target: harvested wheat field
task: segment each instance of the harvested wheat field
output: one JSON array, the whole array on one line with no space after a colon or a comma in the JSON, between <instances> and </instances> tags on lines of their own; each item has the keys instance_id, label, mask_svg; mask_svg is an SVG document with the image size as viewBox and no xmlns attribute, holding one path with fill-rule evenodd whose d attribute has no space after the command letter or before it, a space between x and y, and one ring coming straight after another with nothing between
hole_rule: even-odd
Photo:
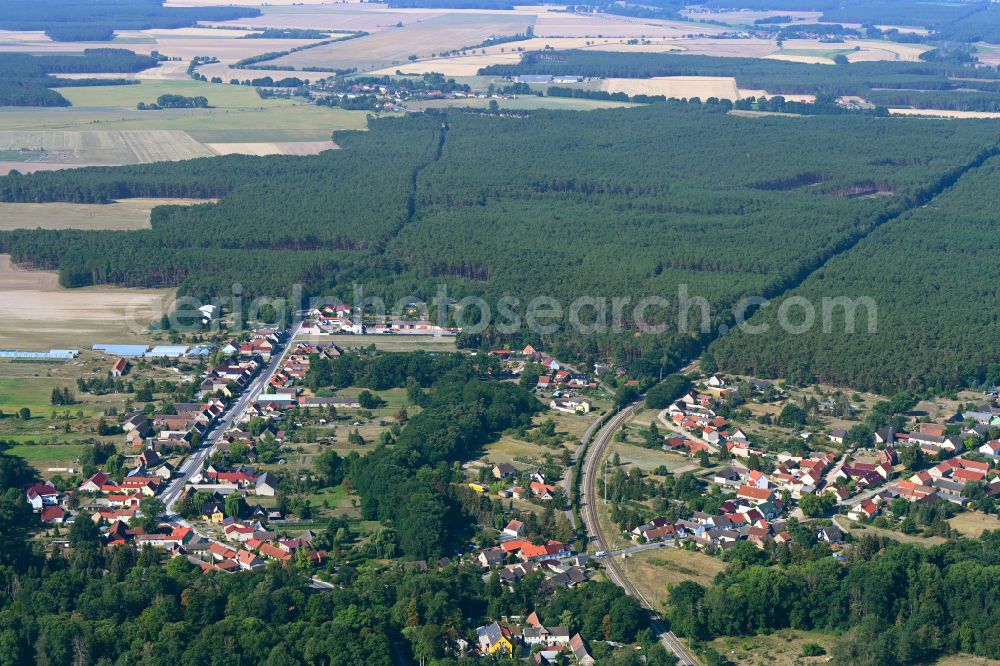
<instances>
[{"instance_id":1,"label":"harvested wheat field","mask_svg":"<svg viewBox=\"0 0 1000 666\"><path fill-rule=\"evenodd\" d=\"M126 31L121 32L122 37L136 39L136 43L127 43L127 48L136 52L147 54L152 51L158 51L168 56L181 58L186 72L187 61L196 56L215 56L225 63L230 63L252 56L270 52L283 51L311 44L322 40L298 39L242 39L249 31L229 29L193 28L161 29L130 32Z\"/></svg>"},{"instance_id":2,"label":"harvested wheat field","mask_svg":"<svg viewBox=\"0 0 1000 666\"><path fill-rule=\"evenodd\" d=\"M818 23L823 12L768 10L757 11L749 10L711 11L699 8L697 9L685 9L682 13L689 18L696 21L718 21L729 24L738 25L753 25L756 20L778 16L788 16L793 19L792 23L799 22Z\"/></svg>"},{"instance_id":3,"label":"harvested wheat field","mask_svg":"<svg viewBox=\"0 0 1000 666\"><path fill-rule=\"evenodd\" d=\"M35 203L0 203L0 230L29 229L133 230L150 228L150 215L153 208L162 205L192 205L215 200L137 198L119 201L109 204Z\"/></svg>"},{"instance_id":4,"label":"harvested wheat field","mask_svg":"<svg viewBox=\"0 0 1000 666\"><path fill-rule=\"evenodd\" d=\"M217 76L227 83L232 79L245 80L269 76L276 80L287 77L295 77L310 81L314 81L338 75L336 71L309 71L305 72L297 70L259 70L244 68L233 68L228 64L220 62L199 66L197 72L209 79ZM188 76L185 70L184 77Z\"/></svg>"},{"instance_id":5,"label":"harvested wheat field","mask_svg":"<svg viewBox=\"0 0 1000 666\"><path fill-rule=\"evenodd\" d=\"M919 116L933 118L968 119L1000 119L1000 113L994 112L958 111L937 109L889 108L890 115L911 116Z\"/></svg>"},{"instance_id":6,"label":"harvested wheat field","mask_svg":"<svg viewBox=\"0 0 1000 666\"><path fill-rule=\"evenodd\" d=\"M666 52L683 50L675 41L650 40L649 44L628 44L625 38L579 38L534 38L466 51L467 55L459 55L435 58L421 59L411 63L383 68L371 73L389 76L399 70L405 73L419 73L436 72L448 76L476 76L480 68L497 64L516 64L520 62L523 51L542 50L548 48L559 50L572 49L629 52Z\"/></svg>"},{"instance_id":7,"label":"harvested wheat field","mask_svg":"<svg viewBox=\"0 0 1000 666\"><path fill-rule=\"evenodd\" d=\"M324 151L339 148L334 142L329 141L283 142L237 143L209 143L205 145L218 155L228 155L235 154L259 156L280 155L297 155L301 156L314 155Z\"/></svg>"},{"instance_id":8,"label":"harvested wheat field","mask_svg":"<svg viewBox=\"0 0 1000 666\"><path fill-rule=\"evenodd\" d=\"M303 68L308 67L335 68L354 67L366 71L407 63L411 56L431 56L436 53L462 48L479 43L494 34L513 34L525 32L533 21L533 17L520 15L504 16L493 14L452 14L338 43L320 46L288 55L269 63L279 67Z\"/></svg>"},{"instance_id":9,"label":"harvested wheat field","mask_svg":"<svg viewBox=\"0 0 1000 666\"><path fill-rule=\"evenodd\" d=\"M373 33L395 28L400 23L407 27L426 21L446 16L446 10L390 10L378 5L344 4L302 7L279 7L266 9L262 16L219 23L218 25L263 28L293 28L331 30L362 31Z\"/></svg>"},{"instance_id":10,"label":"harvested wheat field","mask_svg":"<svg viewBox=\"0 0 1000 666\"><path fill-rule=\"evenodd\" d=\"M186 132L169 130L109 131L0 131L0 151L16 152L18 159L26 163L50 163L64 165L123 165L168 160L180 160L211 156L212 152L194 140Z\"/></svg>"},{"instance_id":11,"label":"harvested wheat field","mask_svg":"<svg viewBox=\"0 0 1000 666\"><path fill-rule=\"evenodd\" d=\"M0 347L26 350L47 350L51 348L81 348L97 342L114 342L145 341L145 327L168 309L175 293L171 289L123 289L111 287L91 287L71 290L59 287L57 273L50 271L21 270L12 264L9 255L0 255L0 306L6 314L0 321Z\"/></svg>"},{"instance_id":12,"label":"harvested wheat field","mask_svg":"<svg viewBox=\"0 0 1000 666\"><path fill-rule=\"evenodd\" d=\"M694 34L706 35L717 34L726 30L719 26L711 26L694 23L675 22L652 19L642 19L606 14L575 14L554 12L539 15L533 33L538 37L613 37L662 39L682 37Z\"/></svg>"},{"instance_id":13,"label":"harvested wheat field","mask_svg":"<svg viewBox=\"0 0 1000 666\"><path fill-rule=\"evenodd\" d=\"M726 57L764 57L779 50L773 40L752 38L748 39L723 39L695 38L693 39L673 40L673 44L690 54Z\"/></svg>"}]
</instances>

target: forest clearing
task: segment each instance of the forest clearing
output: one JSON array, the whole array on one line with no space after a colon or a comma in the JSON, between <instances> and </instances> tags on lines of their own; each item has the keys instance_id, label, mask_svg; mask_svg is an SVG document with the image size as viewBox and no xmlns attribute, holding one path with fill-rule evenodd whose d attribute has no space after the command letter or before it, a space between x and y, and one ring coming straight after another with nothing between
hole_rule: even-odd
<instances>
[{"instance_id":1,"label":"forest clearing","mask_svg":"<svg viewBox=\"0 0 1000 666\"><path fill-rule=\"evenodd\" d=\"M162 205L191 205L214 201L210 199L201 200L154 198L134 198L114 202L110 204L34 203L0 203L0 230L27 229L129 230L150 228L150 213L154 207Z\"/></svg>"}]
</instances>

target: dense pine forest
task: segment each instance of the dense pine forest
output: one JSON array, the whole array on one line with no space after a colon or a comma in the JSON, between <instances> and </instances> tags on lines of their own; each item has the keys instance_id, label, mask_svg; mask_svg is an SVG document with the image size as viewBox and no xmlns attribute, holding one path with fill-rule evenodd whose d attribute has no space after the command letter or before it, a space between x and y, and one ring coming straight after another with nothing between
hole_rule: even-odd
<instances>
[{"instance_id":1,"label":"dense pine forest","mask_svg":"<svg viewBox=\"0 0 1000 666\"><path fill-rule=\"evenodd\" d=\"M44 31L53 41L110 41L114 36L115 30L142 30L156 28L180 28L194 25L199 21L223 21L260 15L260 9L244 7L163 7L163 0L30 0L0 0L0 28L24 31Z\"/></svg>"},{"instance_id":2,"label":"dense pine forest","mask_svg":"<svg viewBox=\"0 0 1000 666\"><path fill-rule=\"evenodd\" d=\"M20 264L59 270L63 285L175 286L195 296L228 295L232 284L241 283L245 294L286 295L292 283L303 283L306 293L350 299L355 282L390 302L413 295L430 303L443 283L454 299L476 294L495 304L503 297L520 299L514 310L523 319L527 302L537 296L553 297L566 309L578 297L641 299L656 295L670 302L645 311L646 323L666 325L663 335L633 335L637 320L631 307L624 310L622 330L580 335L566 327L543 337L564 356L585 361L613 357L638 376L654 376L699 352L730 319L733 306L746 296L778 297L884 223L927 202L994 151L1000 132L990 122L949 122L853 115L808 118L734 117L722 105L669 102L638 108L582 112L535 111L515 118L459 111L374 120L368 133L337 133L342 150L311 157L232 157L186 162L10 176L0 180L0 200L101 202L136 196L222 196L218 204L156 209L148 232L22 231L0 234L0 245ZM695 307L684 330L678 330L678 301L682 290L713 305L707 328ZM912 365L941 341L936 333L921 344L886 348L898 366ZM493 325L480 336L463 336L462 343L475 346L537 339L540 333L502 333ZM949 312L933 313L948 331L961 327ZM954 375L925 379L950 385ZM872 387L878 380L871 374L860 383ZM907 290L916 280L892 285ZM840 354L844 367L855 360Z\"/></svg>"},{"instance_id":3,"label":"dense pine forest","mask_svg":"<svg viewBox=\"0 0 1000 666\"><path fill-rule=\"evenodd\" d=\"M56 79L50 74L69 73L133 73L156 66L157 60L149 56L139 55L125 49L85 49L82 55L75 54L34 56L20 53L0 53L0 106L70 106L69 100L49 88L58 86L105 85L117 82L104 79Z\"/></svg>"},{"instance_id":4,"label":"dense pine forest","mask_svg":"<svg viewBox=\"0 0 1000 666\"><path fill-rule=\"evenodd\" d=\"M519 64L490 65L479 70L484 75L516 76L523 74L546 74L560 76L643 78L667 76L714 76L735 77L738 87L746 89L763 89L774 95L787 94L812 94L825 97L849 95L863 97L881 105L912 106L916 108L941 108L940 103L944 97L950 110L991 111L1000 106L1000 86L996 69L989 67L971 68L961 63L942 61L914 62L857 62L825 67L777 60L660 53L623 53L575 50L527 52Z\"/></svg>"},{"instance_id":5,"label":"dense pine forest","mask_svg":"<svg viewBox=\"0 0 1000 666\"><path fill-rule=\"evenodd\" d=\"M775 325L780 302L762 310L750 323L773 325L769 335L746 335L736 332L719 340L710 350L717 361L726 369L805 380L815 379L845 386L868 386L890 392L903 388L918 390L958 386L1000 385L1000 328L996 306L1000 267L996 259L1000 246L996 217L1000 176L1000 158L992 158L925 207L917 208L882 226L850 251L834 258L787 297L801 296L818 303L823 296L869 296L877 302L877 335L845 335L843 326L835 326L832 333L813 330L800 335L784 332ZM867 331L867 312L859 307L856 330ZM843 312L838 310L836 321L844 321Z\"/></svg>"}]
</instances>

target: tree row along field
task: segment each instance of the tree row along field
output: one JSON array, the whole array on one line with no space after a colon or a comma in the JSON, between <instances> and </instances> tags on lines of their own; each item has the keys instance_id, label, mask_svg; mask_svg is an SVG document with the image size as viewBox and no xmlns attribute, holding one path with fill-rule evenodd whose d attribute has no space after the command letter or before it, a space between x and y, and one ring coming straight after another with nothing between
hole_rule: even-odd
<instances>
[{"instance_id":1,"label":"tree row along field","mask_svg":"<svg viewBox=\"0 0 1000 666\"><path fill-rule=\"evenodd\" d=\"M569 50L554 53L540 51L524 53L520 63L486 66L479 71L480 75L513 76L529 74L610 78L641 78L680 76L734 77L739 89L766 90L772 94L809 94L829 96L862 96L877 104L974 111L994 111L1000 109L1000 84L994 68L969 68L956 63L938 62L856 62L832 67L757 58L739 58L663 53L620 53L605 51Z\"/></svg>"},{"instance_id":2,"label":"tree row along field","mask_svg":"<svg viewBox=\"0 0 1000 666\"><path fill-rule=\"evenodd\" d=\"M847 116L796 119L731 117L716 106L672 102L644 107L579 113L538 111L516 118L457 111L372 121L370 132L337 134L342 150L304 158L230 157L110 169L101 168L0 178L0 200L103 202L130 197L221 197L219 204L154 209L151 229L126 233L59 230L9 231L0 236L0 247L21 264L59 270L63 286L111 283L136 287L178 286L183 294L225 294L236 281L250 294L285 295L293 282L305 284L307 292L349 298L353 282L392 299L416 295L430 302L439 283L448 283L451 296L482 295L493 302L508 294L526 301L541 294L568 302L577 297L667 297L672 306L647 311L648 319L666 324L666 334L635 336L631 331L586 336L565 328L550 341L562 357L587 360L612 354L638 375L653 376L709 343L736 303L746 295L779 296L878 227L920 204L949 205L933 197L994 150L1000 131L993 124ZM872 372L905 365L920 368L951 339L942 333L965 331L970 344L985 342L987 331L967 330L949 309L922 313L926 325L909 332L920 343L890 347L893 359L882 358ZM678 331L676 301L680 285L714 305L710 331ZM970 256L968 295L988 307L988 283L974 277L986 255ZM879 283L896 299L921 288L916 278ZM852 352L838 349L837 362L848 368L857 361ZM491 329L485 339L463 339L465 345L504 341ZM879 335L899 324L886 318ZM696 310L688 327L700 323Z\"/></svg>"},{"instance_id":3,"label":"tree row along field","mask_svg":"<svg viewBox=\"0 0 1000 666\"><path fill-rule=\"evenodd\" d=\"M178 28L194 25L199 21L221 21L261 15L260 9L245 7L164 7L161 0L103 0L99 2L81 2L77 0L46 0L44 9L38 8L40 3L17 0L0 0L0 28L24 31L44 31L53 41L107 41L112 39L117 29Z\"/></svg>"},{"instance_id":4,"label":"tree row along field","mask_svg":"<svg viewBox=\"0 0 1000 666\"><path fill-rule=\"evenodd\" d=\"M0 106L43 106L48 107L69 106L70 102L57 92L49 89L58 85L86 86L95 84L122 83L128 82L87 79L64 80L58 81L49 75L60 73L133 73L156 66L157 60L149 56L137 55L131 51L120 49L85 49L82 55L51 55L35 56L17 53L0 53Z\"/></svg>"}]
</instances>

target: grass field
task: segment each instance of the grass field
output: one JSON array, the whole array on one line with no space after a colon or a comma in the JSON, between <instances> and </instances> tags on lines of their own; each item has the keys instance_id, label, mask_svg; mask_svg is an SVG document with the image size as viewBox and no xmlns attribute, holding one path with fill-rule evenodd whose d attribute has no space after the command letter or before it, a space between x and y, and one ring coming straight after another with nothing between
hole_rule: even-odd
<instances>
[{"instance_id":1,"label":"grass field","mask_svg":"<svg viewBox=\"0 0 1000 666\"><path fill-rule=\"evenodd\" d=\"M783 48L775 55L800 56L818 58L827 61L832 61L836 56L840 55L849 56L855 52L850 49L803 49Z\"/></svg>"},{"instance_id":2,"label":"grass field","mask_svg":"<svg viewBox=\"0 0 1000 666\"><path fill-rule=\"evenodd\" d=\"M252 87L223 84L212 84L188 79L180 81L176 80L143 80L139 85L56 88L56 90L72 103L74 107L127 107L134 108L139 102L154 103L160 95L169 94L188 96L205 96L210 106L218 108L272 108L289 106L293 102L277 99L261 99ZM145 111L144 114L158 114L162 111Z\"/></svg>"},{"instance_id":3,"label":"grass field","mask_svg":"<svg viewBox=\"0 0 1000 666\"><path fill-rule=\"evenodd\" d=\"M868 525L862 525L857 523L853 523L845 519L839 519L838 524L842 526L849 526L850 533L856 538L862 534L866 533L895 540L904 543L916 545L923 547L930 547L935 545L939 545L948 541L944 537L934 536L927 537L916 535L908 535L896 530L889 530Z\"/></svg>"},{"instance_id":4,"label":"grass field","mask_svg":"<svg viewBox=\"0 0 1000 666\"><path fill-rule=\"evenodd\" d=\"M410 55L424 56L478 44L491 35L498 34L507 35L525 32L533 22L530 16L519 15L507 16L492 14L465 14L453 13L343 42L326 45L294 53L270 62L279 67L317 67L330 68L357 67L361 72L406 63Z\"/></svg>"},{"instance_id":5,"label":"grass field","mask_svg":"<svg viewBox=\"0 0 1000 666\"><path fill-rule=\"evenodd\" d=\"M18 445L6 450L6 454L19 456L33 465L40 464L70 463L78 459L85 446L69 444L56 444L52 445Z\"/></svg>"},{"instance_id":6,"label":"grass field","mask_svg":"<svg viewBox=\"0 0 1000 666\"><path fill-rule=\"evenodd\" d=\"M802 657L802 647L807 643L819 644L829 653L836 635L822 632L787 629L770 634L745 637L724 637L713 640L711 644L719 653L734 663L750 666L792 666L825 663L830 660L828 655L815 657Z\"/></svg>"},{"instance_id":7,"label":"grass field","mask_svg":"<svg viewBox=\"0 0 1000 666\"><path fill-rule=\"evenodd\" d=\"M24 172L92 165L121 165L163 160L179 160L233 153L261 155L278 154L312 154L335 147L330 138L335 130L362 130L367 128L367 114L362 111L348 111L281 100L263 100L249 87L193 81L145 80L140 85L61 89L75 106L63 109L0 109L0 175L14 169ZM205 95L214 108L137 111L137 102L153 102L161 94Z\"/></svg>"},{"instance_id":8,"label":"grass field","mask_svg":"<svg viewBox=\"0 0 1000 666\"><path fill-rule=\"evenodd\" d=\"M96 342L148 342L145 327L167 307L173 296L173 290L147 290L92 287L69 290L59 287L57 273L46 271L25 271L12 266L9 255L0 255L0 307L6 314L0 321L0 347L25 350L47 350L51 348L88 348Z\"/></svg>"},{"instance_id":9,"label":"grass field","mask_svg":"<svg viewBox=\"0 0 1000 666\"><path fill-rule=\"evenodd\" d=\"M972 537L979 537L985 530L995 530L1000 529L1000 520L997 516L967 511L953 517L948 521L951 527L959 531L963 536Z\"/></svg>"},{"instance_id":10,"label":"grass field","mask_svg":"<svg viewBox=\"0 0 1000 666\"><path fill-rule=\"evenodd\" d=\"M725 564L719 559L697 551L689 551L684 549L664 547L657 549L639 552L628 558L628 577L650 603L657 609L664 608L669 597L669 586L689 579L707 586L717 573L723 570Z\"/></svg>"},{"instance_id":11,"label":"grass field","mask_svg":"<svg viewBox=\"0 0 1000 666\"><path fill-rule=\"evenodd\" d=\"M311 336L298 336L296 339L311 342L332 343L346 350L367 347L374 344L377 350L389 352L428 351L449 352L457 350L454 337L410 336L391 336L373 335L359 336L355 335Z\"/></svg>"},{"instance_id":12,"label":"grass field","mask_svg":"<svg viewBox=\"0 0 1000 666\"><path fill-rule=\"evenodd\" d=\"M617 452L624 467L637 467L646 472L650 472L663 464L673 473L688 471L696 471L700 469L696 461L676 453L665 451L661 449L649 449L636 445L614 441L608 449L609 458Z\"/></svg>"},{"instance_id":13,"label":"grass field","mask_svg":"<svg viewBox=\"0 0 1000 666\"><path fill-rule=\"evenodd\" d=\"M52 366L29 363L13 363L5 361L0 363L0 410L5 414L13 414L23 407L30 408L33 417L48 417L53 408L50 402L52 388L70 387L75 393L75 380L57 375L53 376L51 370L66 366ZM89 404L81 404L68 407L72 412L83 411L86 417L102 411Z\"/></svg>"},{"instance_id":14,"label":"grass field","mask_svg":"<svg viewBox=\"0 0 1000 666\"><path fill-rule=\"evenodd\" d=\"M141 198L119 201L108 205L92 204L45 203L38 204L0 203L0 230L24 229L28 228L102 230L126 230L150 228L150 214L153 208L160 205L192 205L202 201L186 199L165 199Z\"/></svg>"}]
</instances>

